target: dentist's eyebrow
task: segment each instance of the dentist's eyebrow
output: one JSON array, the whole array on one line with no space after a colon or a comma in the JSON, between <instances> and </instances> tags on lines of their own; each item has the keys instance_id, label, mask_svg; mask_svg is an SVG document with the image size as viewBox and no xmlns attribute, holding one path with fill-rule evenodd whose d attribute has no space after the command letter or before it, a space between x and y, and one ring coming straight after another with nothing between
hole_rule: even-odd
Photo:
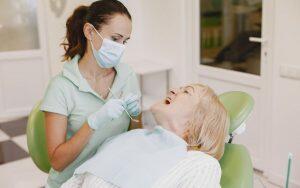
<instances>
[{"instance_id":1,"label":"dentist's eyebrow","mask_svg":"<svg viewBox=\"0 0 300 188\"><path fill-rule=\"evenodd\" d=\"M122 38L124 37L124 36L118 33L112 33L117 35ZM129 37L127 38L125 39L128 40L131 38Z\"/></svg>"},{"instance_id":2,"label":"dentist's eyebrow","mask_svg":"<svg viewBox=\"0 0 300 188\"><path fill-rule=\"evenodd\" d=\"M122 37L124 36L118 33L112 33L118 35L121 37Z\"/></svg>"}]
</instances>

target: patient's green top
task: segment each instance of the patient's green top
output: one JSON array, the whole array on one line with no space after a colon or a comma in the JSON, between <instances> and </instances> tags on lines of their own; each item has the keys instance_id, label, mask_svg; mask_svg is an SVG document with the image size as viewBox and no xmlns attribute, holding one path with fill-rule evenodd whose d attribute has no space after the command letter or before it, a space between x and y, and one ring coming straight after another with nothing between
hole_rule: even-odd
<instances>
[{"instance_id":1,"label":"patient's green top","mask_svg":"<svg viewBox=\"0 0 300 188\"><path fill-rule=\"evenodd\" d=\"M95 92L81 74L78 67L78 63L80 56L76 55L72 60L64 64L63 71L52 79L49 84L40 108L42 111L58 113L67 116L68 120L67 133L67 139L68 139L77 132L87 119L89 115L99 109L111 98L113 98L112 93L109 93L108 97L104 99ZM103 142L106 139L124 132L128 130L130 120L124 112L121 117L110 122L94 132L91 138L85 147L75 160L61 172L56 171L51 168L47 182L47 187L53 188L57 188L72 176L76 168L92 156ZM116 75L111 89L116 97L120 98L130 93L137 94L140 96L140 90L136 75L130 67L123 63L121 63L115 67Z\"/></svg>"}]
</instances>

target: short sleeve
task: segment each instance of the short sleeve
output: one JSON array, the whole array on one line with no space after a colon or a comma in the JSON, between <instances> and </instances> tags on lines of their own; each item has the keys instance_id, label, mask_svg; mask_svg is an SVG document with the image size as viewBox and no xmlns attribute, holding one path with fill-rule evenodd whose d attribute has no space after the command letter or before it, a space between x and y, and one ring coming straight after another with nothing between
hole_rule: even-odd
<instances>
[{"instance_id":1,"label":"short sleeve","mask_svg":"<svg viewBox=\"0 0 300 188\"><path fill-rule=\"evenodd\" d=\"M44 96L40 107L40 110L46 112L50 112L57 113L63 115L68 116L67 100L66 99L65 93L67 92L63 91L66 89L63 84L63 81L61 77L57 76L58 77L54 77L50 82L48 86Z\"/></svg>"}]
</instances>

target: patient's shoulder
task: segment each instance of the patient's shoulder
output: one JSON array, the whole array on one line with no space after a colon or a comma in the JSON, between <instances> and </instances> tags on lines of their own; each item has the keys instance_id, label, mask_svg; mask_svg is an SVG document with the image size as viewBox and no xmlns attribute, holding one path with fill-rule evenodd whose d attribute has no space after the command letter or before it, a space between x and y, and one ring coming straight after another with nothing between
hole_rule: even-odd
<instances>
[{"instance_id":1,"label":"patient's shoulder","mask_svg":"<svg viewBox=\"0 0 300 188\"><path fill-rule=\"evenodd\" d=\"M187 157L182 160L165 176L160 179L154 187L160 187L158 188L165 187L190 187L213 188L220 188L221 170L219 163L216 159L202 152L198 151L189 151Z\"/></svg>"},{"instance_id":2,"label":"patient's shoulder","mask_svg":"<svg viewBox=\"0 0 300 188\"><path fill-rule=\"evenodd\" d=\"M199 161L204 160L207 162L211 162L213 163L217 162L218 164L218 160L211 156L203 152L199 151L188 151L187 159L188 158L195 159L199 159Z\"/></svg>"},{"instance_id":3,"label":"patient's shoulder","mask_svg":"<svg viewBox=\"0 0 300 188\"><path fill-rule=\"evenodd\" d=\"M177 167L183 169L188 169L193 171L197 171L202 170L200 171L212 170L218 173L222 172L221 171L221 168L219 163L218 160L217 160L209 155L199 151L189 151L187 157L186 157L177 164Z\"/></svg>"},{"instance_id":4,"label":"patient's shoulder","mask_svg":"<svg viewBox=\"0 0 300 188\"><path fill-rule=\"evenodd\" d=\"M192 167L190 171L194 176L197 180L196 183L198 186L196 187L214 187L212 188L220 187L219 185L221 177L221 168L219 163L218 160L211 156L202 152L198 151L190 151L188 152L188 156L186 159L188 162L188 166Z\"/></svg>"},{"instance_id":5,"label":"patient's shoulder","mask_svg":"<svg viewBox=\"0 0 300 188\"><path fill-rule=\"evenodd\" d=\"M211 156L200 151L189 151L186 159L185 160L189 162L187 163L192 163L194 164L196 168L198 168L202 166L209 167L207 166L217 169L215 170L220 170L221 168L219 163L218 160Z\"/></svg>"}]
</instances>

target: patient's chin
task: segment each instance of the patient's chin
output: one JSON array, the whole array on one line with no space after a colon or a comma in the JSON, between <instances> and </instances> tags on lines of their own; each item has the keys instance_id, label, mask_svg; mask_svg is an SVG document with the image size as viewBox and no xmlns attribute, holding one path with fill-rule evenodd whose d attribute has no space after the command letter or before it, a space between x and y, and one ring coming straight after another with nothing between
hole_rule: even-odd
<instances>
[{"instance_id":1,"label":"patient's chin","mask_svg":"<svg viewBox=\"0 0 300 188\"><path fill-rule=\"evenodd\" d=\"M160 101L154 104L150 107L150 112L151 110L152 114L163 114L167 109L167 105L163 102L165 101Z\"/></svg>"}]
</instances>

